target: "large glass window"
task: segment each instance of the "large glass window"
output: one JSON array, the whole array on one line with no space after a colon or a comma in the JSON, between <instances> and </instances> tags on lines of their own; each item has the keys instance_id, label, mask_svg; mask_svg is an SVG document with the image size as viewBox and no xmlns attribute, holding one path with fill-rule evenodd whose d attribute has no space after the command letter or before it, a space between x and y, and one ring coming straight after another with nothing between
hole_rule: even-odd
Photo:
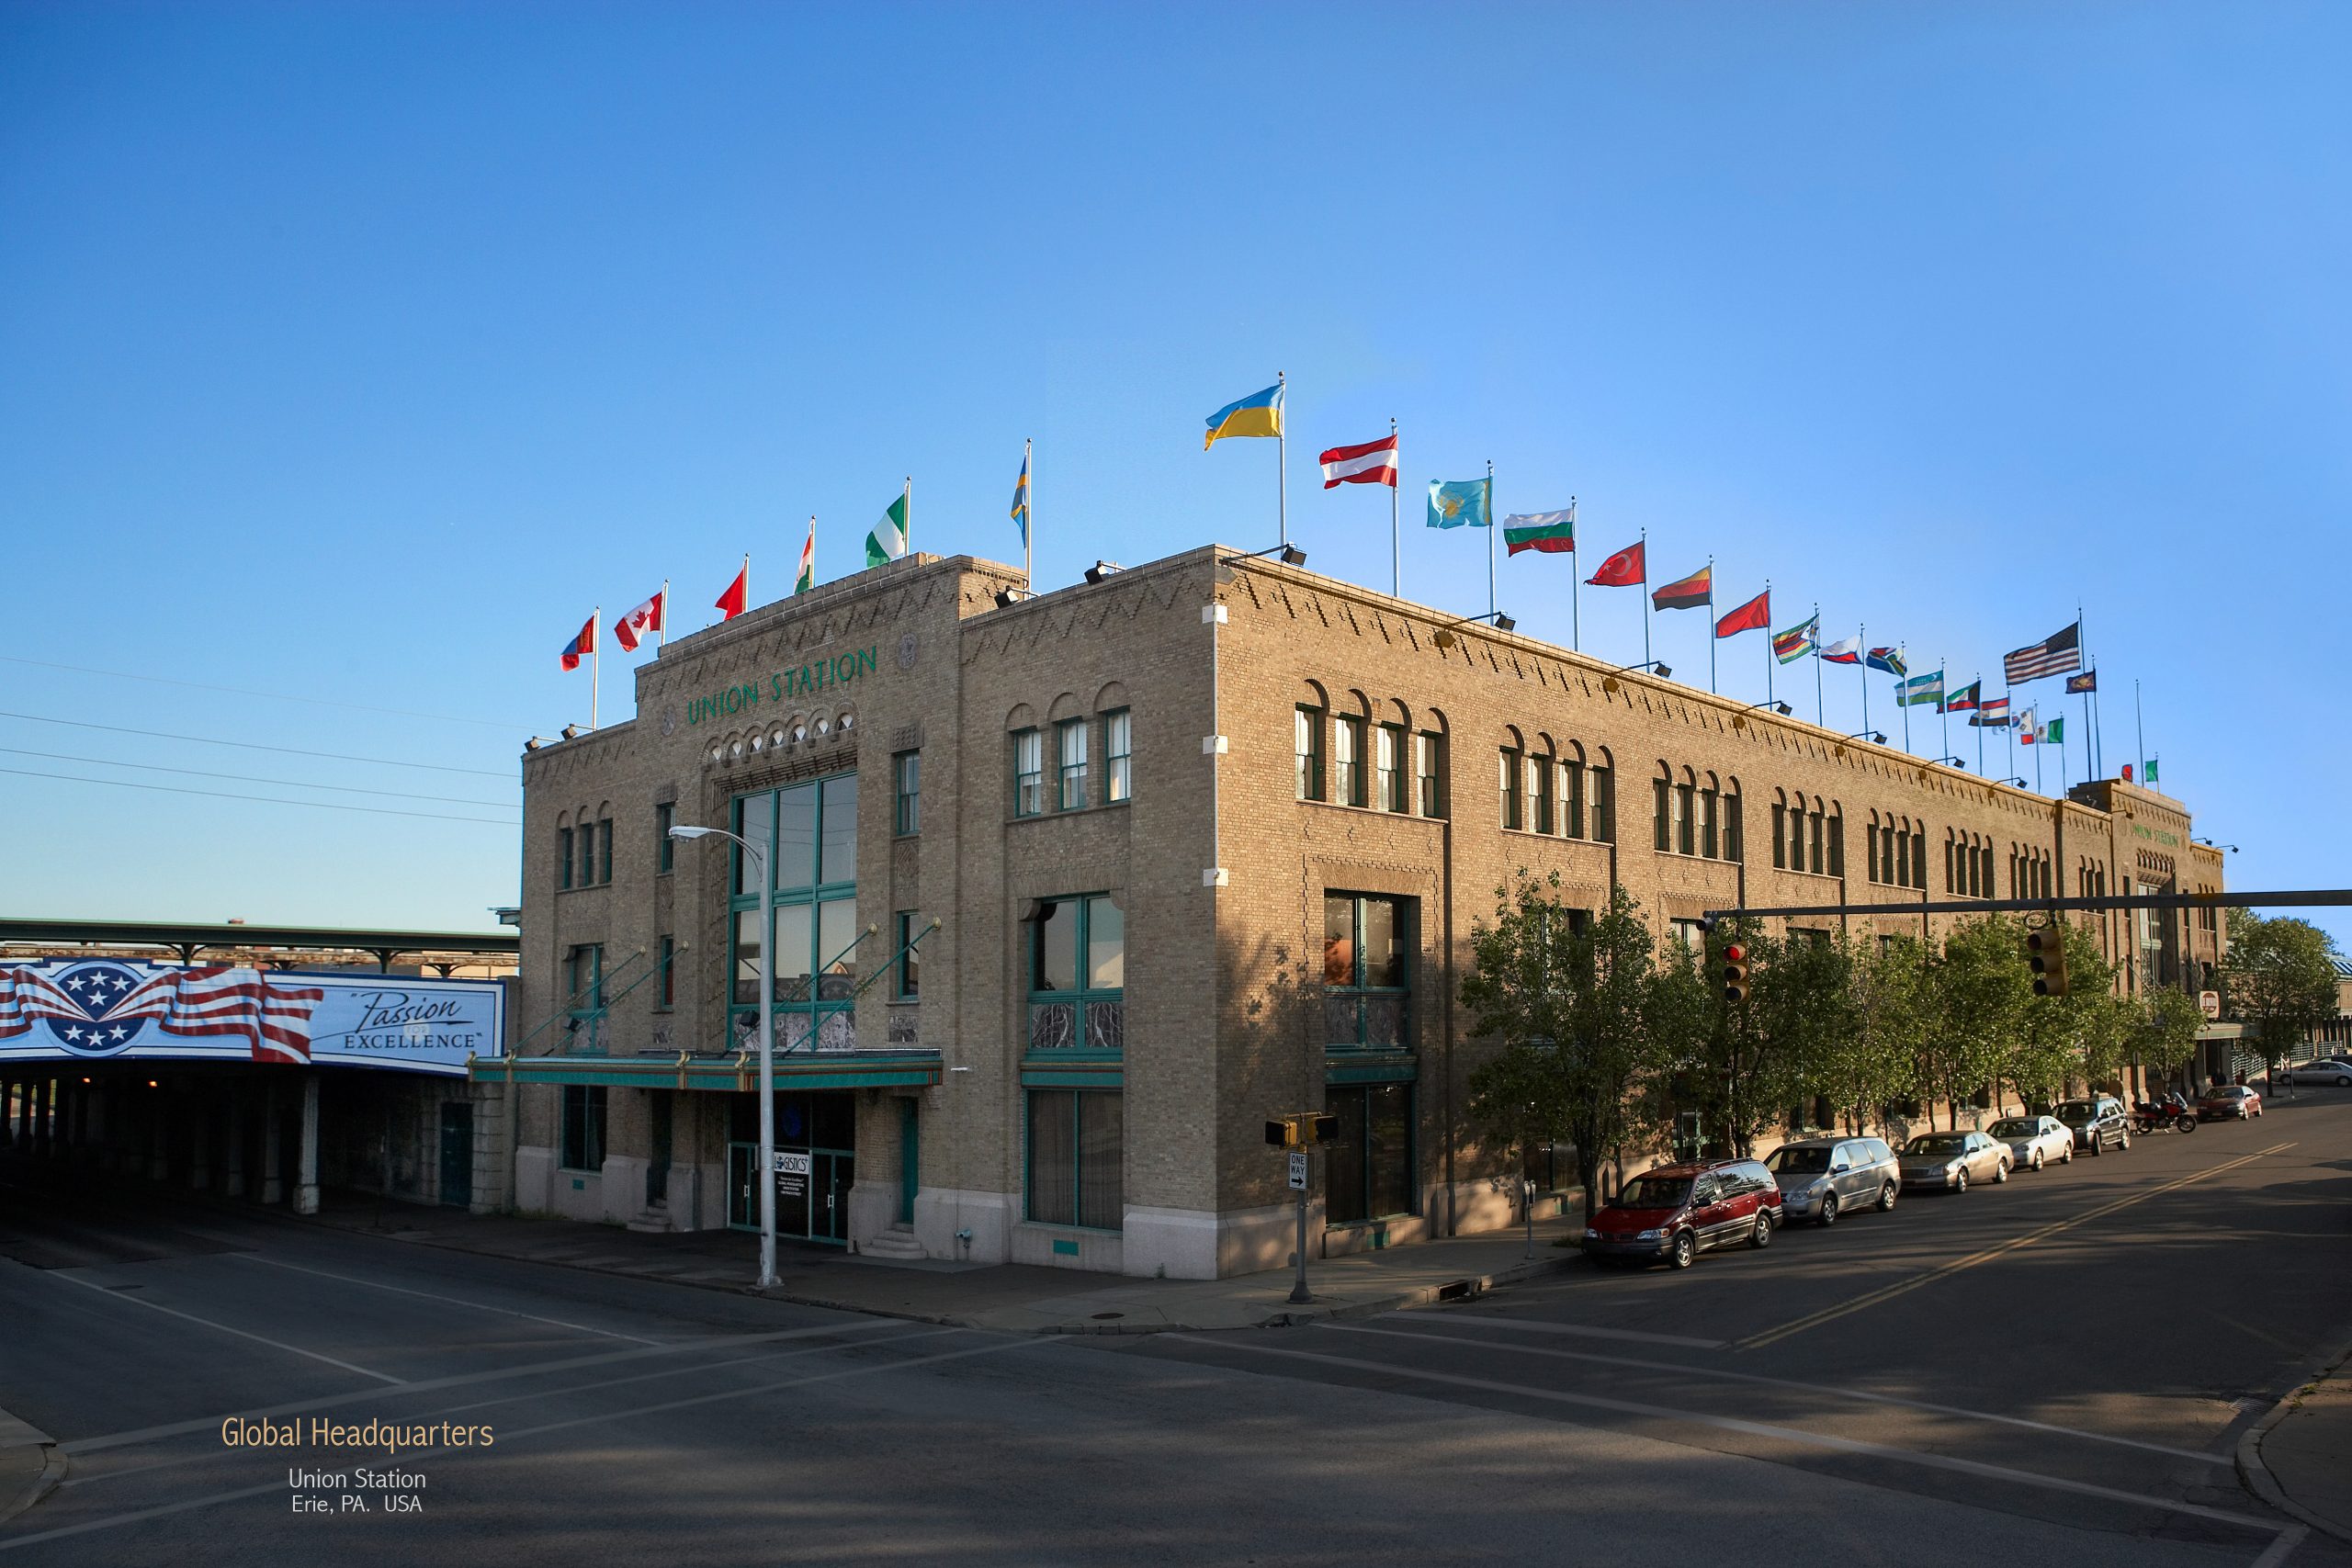
<instances>
[{"instance_id":1,"label":"large glass window","mask_svg":"<svg viewBox=\"0 0 2352 1568\"><path fill-rule=\"evenodd\" d=\"M1103 714L1105 769L1104 797L1106 803L1116 804L1132 798L1132 729L1130 710L1121 708Z\"/></svg>"},{"instance_id":2,"label":"large glass window","mask_svg":"<svg viewBox=\"0 0 2352 1568\"><path fill-rule=\"evenodd\" d=\"M559 1157L561 1168L571 1170L599 1173L605 1156L606 1090L602 1085L564 1085Z\"/></svg>"},{"instance_id":3,"label":"large glass window","mask_svg":"<svg viewBox=\"0 0 2352 1568\"><path fill-rule=\"evenodd\" d=\"M1057 728L1057 810L1070 810L1083 808L1088 803L1089 751L1089 726L1084 719L1062 722Z\"/></svg>"},{"instance_id":4,"label":"large glass window","mask_svg":"<svg viewBox=\"0 0 2352 1568\"><path fill-rule=\"evenodd\" d=\"M853 773L739 798L733 813L739 832L757 846L775 833L775 923L771 939L763 941L756 883L740 874L732 902L731 1028L737 1043L747 1041L757 1028L757 973L763 951L771 965L770 992L779 1049L849 1050L854 1043L851 1007L861 973L862 929L856 918L857 840L857 779Z\"/></svg>"},{"instance_id":5,"label":"large glass window","mask_svg":"<svg viewBox=\"0 0 2352 1568\"><path fill-rule=\"evenodd\" d=\"M1361 718L1341 716L1333 722L1333 759L1335 765L1335 802L1360 807L1365 804L1363 763L1364 728Z\"/></svg>"},{"instance_id":6,"label":"large glass window","mask_svg":"<svg viewBox=\"0 0 2352 1568\"><path fill-rule=\"evenodd\" d=\"M1324 961L1326 1042L1331 1049L1408 1049L1414 899L1327 892Z\"/></svg>"},{"instance_id":7,"label":"large glass window","mask_svg":"<svg viewBox=\"0 0 2352 1568\"><path fill-rule=\"evenodd\" d=\"M1038 729L1027 728L1014 733L1012 738L1014 783L1014 815L1019 818L1038 815L1042 810L1043 739Z\"/></svg>"},{"instance_id":8,"label":"large glass window","mask_svg":"<svg viewBox=\"0 0 2352 1568\"><path fill-rule=\"evenodd\" d=\"M919 751L898 752L893 759L894 790L894 832L901 837L920 832L921 758Z\"/></svg>"},{"instance_id":9,"label":"large glass window","mask_svg":"<svg viewBox=\"0 0 2352 1568\"><path fill-rule=\"evenodd\" d=\"M1337 1140L1327 1146L1325 1157L1326 1223L1342 1224L1410 1213L1416 1207L1412 1126L1413 1085L1402 1084L1332 1087L1326 1089L1326 1109L1338 1119Z\"/></svg>"},{"instance_id":10,"label":"large glass window","mask_svg":"<svg viewBox=\"0 0 2352 1568\"><path fill-rule=\"evenodd\" d=\"M1295 709L1295 750L1296 797L1302 800L1321 800L1324 793L1323 716L1322 710L1306 706Z\"/></svg>"},{"instance_id":11,"label":"large glass window","mask_svg":"<svg viewBox=\"0 0 2352 1568\"><path fill-rule=\"evenodd\" d=\"M1117 1092L1038 1089L1028 1092L1027 1219L1035 1222L1114 1231L1122 1228L1124 1213L1123 1178L1124 1139L1123 1097Z\"/></svg>"},{"instance_id":12,"label":"large glass window","mask_svg":"<svg viewBox=\"0 0 2352 1568\"><path fill-rule=\"evenodd\" d=\"M1097 894L1041 900L1029 925L1028 963L1029 988L1028 1046L1032 1051L1074 1048L1116 1051L1124 1047L1124 913L1114 895Z\"/></svg>"}]
</instances>

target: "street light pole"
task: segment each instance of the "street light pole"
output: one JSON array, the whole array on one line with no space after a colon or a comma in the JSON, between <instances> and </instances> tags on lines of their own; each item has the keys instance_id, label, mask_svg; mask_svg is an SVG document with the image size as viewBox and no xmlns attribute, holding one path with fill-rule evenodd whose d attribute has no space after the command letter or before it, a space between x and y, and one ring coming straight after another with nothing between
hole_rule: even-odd
<instances>
[{"instance_id":1,"label":"street light pole","mask_svg":"<svg viewBox=\"0 0 2352 1568\"><path fill-rule=\"evenodd\" d=\"M776 849L775 810L770 807L764 852L741 836L718 829L680 825L669 829L671 838L685 840L713 836L730 840L741 849L759 877L761 926L754 976L759 1058L759 1137L757 1169L761 1198L761 1236L758 1288L764 1291L776 1285L775 1264L776 1232L774 1108L773 1019L769 977L772 972L774 886L770 870Z\"/></svg>"}]
</instances>

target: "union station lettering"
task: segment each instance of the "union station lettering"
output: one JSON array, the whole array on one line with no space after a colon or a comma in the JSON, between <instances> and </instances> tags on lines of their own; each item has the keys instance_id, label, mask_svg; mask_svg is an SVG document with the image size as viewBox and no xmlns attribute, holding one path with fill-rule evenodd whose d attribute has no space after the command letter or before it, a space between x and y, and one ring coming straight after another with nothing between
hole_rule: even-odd
<instances>
[{"instance_id":1,"label":"union station lettering","mask_svg":"<svg viewBox=\"0 0 2352 1568\"><path fill-rule=\"evenodd\" d=\"M741 713L764 701L780 701L829 690L875 671L878 668L877 648L871 646L772 673L764 682L756 680L726 688L715 694L688 699L685 720L690 726Z\"/></svg>"}]
</instances>

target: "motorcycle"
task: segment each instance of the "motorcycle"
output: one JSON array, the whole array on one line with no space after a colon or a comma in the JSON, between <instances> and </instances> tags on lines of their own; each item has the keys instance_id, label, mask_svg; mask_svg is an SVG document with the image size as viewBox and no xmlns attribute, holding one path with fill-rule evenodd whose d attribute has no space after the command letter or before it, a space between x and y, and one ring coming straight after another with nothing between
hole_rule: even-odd
<instances>
[{"instance_id":1,"label":"motorcycle","mask_svg":"<svg viewBox=\"0 0 2352 1568\"><path fill-rule=\"evenodd\" d=\"M2174 1095L2156 1102L2140 1101L2135 1104L2132 1119L2132 1131L2139 1135L2166 1130L2186 1134L2194 1133L2199 1124L2196 1115L2185 1101Z\"/></svg>"}]
</instances>

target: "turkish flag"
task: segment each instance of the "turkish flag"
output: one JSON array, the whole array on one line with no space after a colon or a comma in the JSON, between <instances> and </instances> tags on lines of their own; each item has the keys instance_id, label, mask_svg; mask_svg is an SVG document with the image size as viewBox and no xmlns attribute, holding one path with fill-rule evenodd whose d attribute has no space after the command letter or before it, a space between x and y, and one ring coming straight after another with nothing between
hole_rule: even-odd
<instances>
[{"instance_id":1,"label":"turkish flag","mask_svg":"<svg viewBox=\"0 0 2352 1568\"><path fill-rule=\"evenodd\" d=\"M1769 590L1747 604L1725 615L1716 624L1715 634L1719 638L1752 629L1770 630Z\"/></svg>"},{"instance_id":2,"label":"turkish flag","mask_svg":"<svg viewBox=\"0 0 2352 1568\"><path fill-rule=\"evenodd\" d=\"M1646 581L1645 543L1638 542L1608 557L1592 577L1586 580L1589 584L1602 586L1637 586Z\"/></svg>"},{"instance_id":3,"label":"turkish flag","mask_svg":"<svg viewBox=\"0 0 2352 1568\"><path fill-rule=\"evenodd\" d=\"M715 603L715 607L722 611L722 620L730 619L745 611L748 606L748 557L735 580Z\"/></svg>"}]
</instances>

